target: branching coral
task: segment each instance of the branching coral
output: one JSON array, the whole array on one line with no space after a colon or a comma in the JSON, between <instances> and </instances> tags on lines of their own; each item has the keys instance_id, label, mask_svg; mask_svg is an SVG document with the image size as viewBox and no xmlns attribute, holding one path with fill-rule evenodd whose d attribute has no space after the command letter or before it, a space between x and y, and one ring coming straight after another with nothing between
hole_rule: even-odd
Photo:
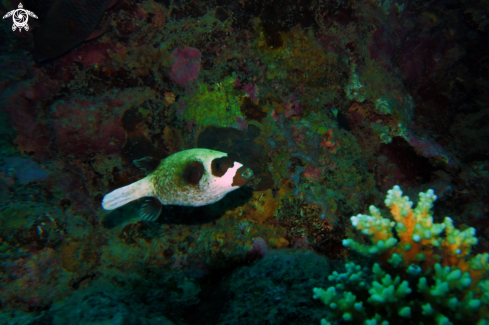
<instances>
[{"instance_id":1,"label":"branching coral","mask_svg":"<svg viewBox=\"0 0 489 325\"><path fill-rule=\"evenodd\" d=\"M338 283L328 289L314 288L314 298L322 300L331 310L328 320L322 319L322 325L330 324L329 320L341 318L345 321L357 324L437 324L442 325L467 323L483 325L489 324L489 280L482 280L484 273L489 270L489 253L479 254L469 259L471 247L477 243L474 227L461 231L455 228L451 219L447 216L442 224L434 224L431 210L436 197L432 189L419 194L419 201L415 209L407 196L403 196L399 186L395 186L386 196L385 204L390 210L395 222L383 217L376 207L370 206L370 215L358 215L351 218L353 226L370 237L373 245L365 246L351 239L344 240L342 244L366 256L378 257L380 264L375 263L370 273L367 269L353 263L346 264L346 272L341 274L334 272L328 279ZM395 225L396 237L391 231Z\"/></svg>"}]
</instances>

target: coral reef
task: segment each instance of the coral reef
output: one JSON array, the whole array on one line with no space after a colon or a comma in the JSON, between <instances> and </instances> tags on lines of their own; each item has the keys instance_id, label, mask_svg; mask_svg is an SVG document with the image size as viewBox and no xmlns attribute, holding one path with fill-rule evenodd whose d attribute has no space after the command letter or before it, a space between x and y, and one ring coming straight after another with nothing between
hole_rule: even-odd
<instances>
[{"instance_id":1,"label":"coral reef","mask_svg":"<svg viewBox=\"0 0 489 325\"><path fill-rule=\"evenodd\" d=\"M322 317L344 323L344 307L357 322L385 317L406 325L420 320L462 322L454 317L481 303L467 318L476 323L486 311L485 253L489 251L489 165L487 147L489 91L489 37L487 33L487 0L437 1L393 1L299 0L263 1L181 0L177 1L125 0L106 11L100 22L100 37L80 44L59 58L37 64L33 60L34 37L54 1L29 1L22 4L40 18L29 21L30 31L12 31L11 21L0 24L0 324L123 323L227 324L254 321L258 324L319 322ZM255 173L253 181L214 204L200 208L165 206L156 222L144 222L138 218L139 200L108 213L100 207L103 195L145 177L134 161L151 156L155 162L180 151L194 148L207 148L234 154ZM436 215L451 215L445 221L425 211L406 217L396 211L396 232L372 210L372 217L379 220L380 231L373 234L374 247L353 228L369 226L367 217L356 217L356 227L347 218L355 213L369 214L369 205L383 207L383 193L398 184L411 197L428 192L419 207L432 205L431 188L437 193ZM334 311L309 297L313 286L334 287L340 302ZM18 1L0 1L2 15L18 7ZM364 280L365 288L350 288L346 276ZM395 189L391 202L408 204ZM387 309L379 297L392 291ZM355 301L344 292L360 292ZM447 300L433 295L446 292ZM342 245L343 241L365 255Z\"/></svg>"}]
</instances>

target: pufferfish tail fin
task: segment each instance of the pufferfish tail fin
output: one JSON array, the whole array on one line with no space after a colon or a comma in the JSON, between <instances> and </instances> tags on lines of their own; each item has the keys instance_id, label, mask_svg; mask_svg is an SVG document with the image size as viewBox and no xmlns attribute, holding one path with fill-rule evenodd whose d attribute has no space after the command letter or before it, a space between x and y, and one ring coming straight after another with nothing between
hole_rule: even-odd
<instances>
[{"instance_id":1,"label":"pufferfish tail fin","mask_svg":"<svg viewBox=\"0 0 489 325\"><path fill-rule=\"evenodd\" d=\"M104 196L102 203L103 209L108 210L112 210L122 206L130 202L138 199L142 197L153 196L153 184L147 177L136 182L113 191Z\"/></svg>"}]
</instances>

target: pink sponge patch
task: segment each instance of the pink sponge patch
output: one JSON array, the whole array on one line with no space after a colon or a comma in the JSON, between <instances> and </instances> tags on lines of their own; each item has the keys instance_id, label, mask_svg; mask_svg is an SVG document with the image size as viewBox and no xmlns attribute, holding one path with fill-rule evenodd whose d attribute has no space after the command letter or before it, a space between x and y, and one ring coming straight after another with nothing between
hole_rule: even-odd
<instances>
[{"instance_id":1,"label":"pink sponge patch","mask_svg":"<svg viewBox=\"0 0 489 325\"><path fill-rule=\"evenodd\" d=\"M177 84L182 87L186 87L190 81L198 77L198 75L200 68L201 57L201 53L198 49L187 46L183 48L179 48L175 49L171 55L171 57L173 60L170 71L169 75L171 80Z\"/></svg>"}]
</instances>

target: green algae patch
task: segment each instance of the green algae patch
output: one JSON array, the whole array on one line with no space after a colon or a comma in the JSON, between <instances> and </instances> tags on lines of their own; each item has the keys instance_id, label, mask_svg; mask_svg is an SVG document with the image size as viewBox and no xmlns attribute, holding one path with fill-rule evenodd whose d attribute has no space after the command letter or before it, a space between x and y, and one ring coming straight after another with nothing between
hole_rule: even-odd
<instances>
[{"instance_id":1,"label":"green algae patch","mask_svg":"<svg viewBox=\"0 0 489 325\"><path fill-rule=\"evenodd\" d=\"M187 97L185 101L187 107L183 114L184 119L188 121L192 121L200 127L212 126L221 127L238 127L238 121L245 119L240 110L241 102L244 92L234 89L234 85L235 77L231 76L212 86L202 83L198 87L198 89Z\"/></svg>"}]
</instances>

